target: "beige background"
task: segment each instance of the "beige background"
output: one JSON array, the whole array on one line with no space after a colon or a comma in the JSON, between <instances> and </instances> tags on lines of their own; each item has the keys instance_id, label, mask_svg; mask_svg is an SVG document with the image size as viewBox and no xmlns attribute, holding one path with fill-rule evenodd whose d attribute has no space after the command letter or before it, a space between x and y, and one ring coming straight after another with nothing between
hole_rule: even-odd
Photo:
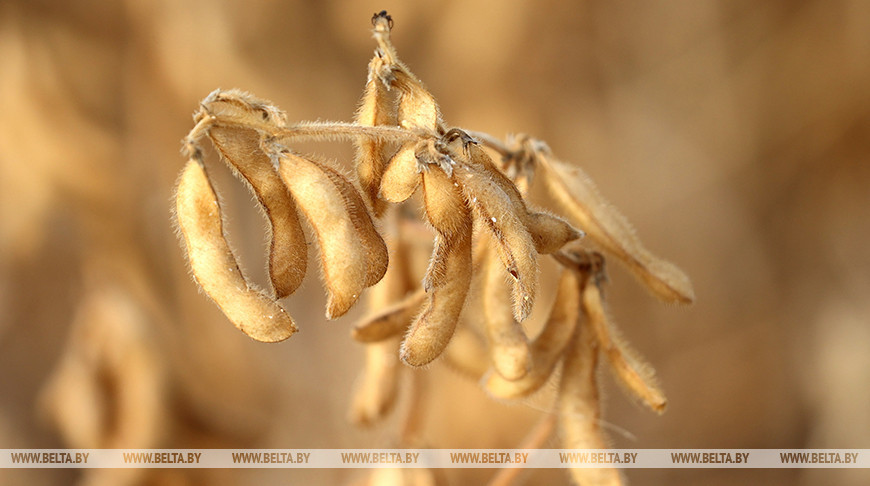
<instances>
[{"instance_id":1,"label":"beige background","mask_svg":"<svg viewBox=\"0 0 870 486\"><path fill-rule=\"evenodd\" d=\"M322 322L324 296L315 277L287 305L304 331L280 345L255 344L233 329L189 281L168 215L173 182L184 161L177 151L199 100L215 88L240 87L276 102L292 120L350 120L373 48L368 21L374 11L387 8L395 20L394 40L402 57L439 99L447 123L499 135L524 131L547 141L558 157L578 163L596 180L602 193L631 220L649 249L681 266L693 279L698 300L692 308L661 306L616 265L611 266L610 310L627 337L657 370L671 403L661 418L633 405L606 377L606 422L616 448L870 448L870 251L870 3L859 1L485 2L262 2L129 0L125 2L13 0L0 5L0 370L0 448L68 447L41 412L39 397L70 339L69 330L90 295L115 287L135 303L150 355L163 365L157 403L167 418L152 440L160 447L279 447L330 448L390 445L393 423L370 431L354 430L344 416L362 354L347 334L359 311L336 322ZM514 447L540 413L538 400L514 406L491 402L472 384L434 365L427 434L432 447ZM633 484L867 484L866 471L798 470L635 470L626 474ZM362 476L353 471L174 471L129 478L132 484L246 484L254 478L266 484L341 484ZM219 186L232 207L229 227L250 273L262 280L263 225L243 188L219 171ZM71 484L82 478L74 470L25 470L0 473L0 484ZM490 471L448 471L451 484L481 484ZM560 471L538 471L528 484L568 483ZM349 146L323 144L323 151L350 161ZM139 347L136 334L124 343Z\"/></svg>"}]
</instances>

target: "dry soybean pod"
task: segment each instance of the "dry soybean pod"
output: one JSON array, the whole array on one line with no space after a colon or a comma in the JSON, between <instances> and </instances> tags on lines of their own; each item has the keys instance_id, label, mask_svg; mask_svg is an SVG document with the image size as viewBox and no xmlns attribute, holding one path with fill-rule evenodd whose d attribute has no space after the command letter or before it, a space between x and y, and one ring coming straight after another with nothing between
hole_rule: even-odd
<instances>
[{"instance_id":1,"label":"dry soybean pod","mask_svg":"<svg viewBox=\"0 0 870 486\"><path fill-rule=\"evenodd\" d=\"M420 184L421 179L420 170L416 155L417 149L425 149L425 143L409 143L402 146L399 150L389 161L381 179L380 197L389 202L400 203L411 197Z\"/></svg>"},{"instance_id":2,"label":"dry soybean pod","mask_svg":"<svg viewBox=\"0 0 870 486\"><path fill-rule=\"evenodd\" d=\"M485 325L489 343L492 363L495 371L505 379L511 381L518 380L527 375L532 365L532 360L527 337L522 327L515 319L512 310L509 287L506 281L506 275L497 254L490 250L485 260L485 274L483 286L481 290ZM487 238L484 234L480 238Z\"/></svg>"},{"instance_id":3,"label":"dry soybean pod","mask_svg":"<svg viewBox=\"0 0 870 486\"><path fill-rule=\"evenodd\" d=\"M287 151L278 154L279 172L314 230L319 244L324 283L328 294L326 318L334 319L346 313L358 299L366 285L369 266L366 250L356 227L342 191L317 163Z\"/></svg>"},{"instance_id":4,"label":"dry soybean pod","mask_svg":"<svg viewBox=\"0 0 870 486\"><path fill-rule=\"evenodd\" d=\"M369 64L369 74L360 105L355 118L356 123L363 126L396 125L396 111L394 98L389 91L389 87L385 85L379 74L384 69L389 71L389 67L384 65L383 59L380 55L376 54ZM382 178L386 165L385 155L386 143L381 140L366 138L362 137L358 142L356 169L360 184L376 216L380 216L386 208L384 202L378 197Z\"/></svg>"},{"instance_id":5,"label":"dry soybean pod","mask_svg":"<svg viewBox=\"0 0 870 486\"><path fill-rule=\"evenodd\" d=\"M393 85L400 90L398 105L398 122L401 127L412 129L423 129L438 133L441 123L441 116L439 108L435 99L429 91L425 89L420 81L409 72L404 70L399 70L394 73L394 80Z\"/></svg>"},{"instance_id":6,"label":"dry soybean pod","mask_svg":"<svg viewBox=\"0 0 870 486\"><path fill-rule=\"evenodd\" d=\"M435 245L423 285L428 297L422 312L413 323L402 344L400 356L404 362L412 366L422 366L437 358L447 346L455 328L470 286L472 274L472 219L470 211L453 180L437 167L431 166L423 174L423 188L426 218L436 231Z\"/></svg>"},{"instance_id":7,"label":"dry soybean pod","mask_svg":"<svg viewBox=\"0 0 870 486\"><path fill-rule=\"evenodd\" d=\"M192 273L196 281L236 327L255 340L266 342L283 341L298 330L290 315L275 301L262 292L251 287L239 268L235 257L226 240L223 230L223 223L217 197L202 166L198 160L190 159L180 175L176 196L176 218L179 229L183 236Z\"/></svg>"},{"instance_id":8,"label":"dry soybean pod","mask_svg":"<svg viewBox=\"0 0 870 486\"><path fill-rule=\"evenodd\" d=\"M465 224L467 230L458 232L451 240L440 234L436 236L433 260L439 262L448 278L438 279L437 284L428 291L428 300L421 315L415 321L402 343L400 356L403 361L412 366L423 366L438 357L448 344L456 326L470 286L472 258L471 229L472 224L470 215L466 211Z\"/></svg>"},{"instance_id":9,"label":"dry soybean pod","mask_svg":"<svg viewBox=\"0 0 870 486\"><path fill-rule=\"evenodd\" d=\"M537 158L540 166L544 168L544 179L554 200L565 212L567 217L584 229L595 242L605 251L619 259L643 283L659 298L665 302L686 304L694 301L694 292L690 280L677 266L653 255L642 244L629 223L620 213L602 198L594 184L581 169L551 158L540 152Z\"/></svg>"},{"instance_id":10,"label":"dry soybean pod","mask_svg":"<svg viewBox=\"0 0 870 486\"><path fill-rule=\"evenodd\" d=\"M510 200L515 212L521 220L533 239L537 253L542 254L549 254L555 252L567 243L583 236L583 232L575 228L561 218L546 213L530 210L516 184L503 174L485 151L477 143L465 143L464 149L468 157L469 164L488 175L491 179L505 194Z\"/></svg>"},{"instance_id":11,"label":"dry soybean pod","mask_svg":"<svg viewBox=\"0 0 870 486\"><path fill-rule=\"evenodd\" d=\"M421 129L438 132L441 125L441 114L434 96L424 87L422 82L399 60L395 49L390 40L390 30L389 23L383 18L377 16L373 19L374 25L374 35L379 47L370 69L370 75L374 71L383 83L389 82L391 86L399 90L397 118L399 126L404 128Z\"/></svg>"},{"instance_id":12,"label":"dry soybean pod","mask_svg":"<svg viewBox=\"0 0 870 486\"><path fill-rule=\"evenodd\" d=\"M371 424L381 419L392 409L397 395L400 364L397 351L399 344L399 337L366 345L365 356L365 368L355 391L349 413L350 422L360 425Z\"/></svg>"},{"instance_id":13,"label":"dry soybean pod","mask_svg":"<svg viewBox=\"0 0 870 486\"><path fill-rule=\"evenodd\" d=\"M520 398L535 392L545 384L552 374L557 362L562 356L566 346L570 341L580 316L581 294L581 277L576 271L564 270L561 276L556 298L544 327L531 346L533 364L529 373L520 380L510 381L496 373L490 373L484 384L485 389L494 397L506 399Z\"/></svg>"},{"instance_id":14,"label":"dry soybean pod","mask_svg":"<svg viewBox=\"0 0 870 486\"><path fill-rule=\"evenodd\" d=\"M414 317L419 311L420 307L425 301L426 293L421 289L409 295L399 302L379 310L369 317L365 318L352 329L351 334L354 339L360 342L369 343L381 341L400 334L406 331Z\"/></svg>"},{"instance_id":15,"label":"dry soybean pod","mask_svg":"<svg viewBox=\"0 0 870 486\"><path fill-rule=\"evenodd\" d=\"M269 222L269 272L271 283L277 297L282 298L293 293L300 285L306 273L307 261L307 243L298 216L295 202L268 157L260 148L261 135L255 130L238 126L221 126L221 118L245 120L256 124L271 123L277 126L283 123L283 113L269 104L244 93L233 91L214 93L204 100L205 109L219 114L214 124L208 131L209 137L237 177L246 181L256 197Z\"/></svg>"},{"instance_id":16,"label":"dry soybean pod","mask_svg":"<svg viewBox=\"0 0 870 486\"><path fill-rule=\"evenodd\" d=\"M649 408L658 413L663 413L667 405L667 401L662 391L657 384L652 368L641 360L624 342L615 331L610 323L604 310L599 286L590 280L583 292L583 308L594 331L602 351L608 359L613 371L623 386Z\"/></svg>"},{"instance_id":17,"label":"dry soybean pod","mask_svg":"<svg viewBox=\"0 0 870 486\"><path fill-rule=\"evenodd\" d=\"M342 195L352 222L358 233L361 242L365 249L368 261L365 282L367 287L378 283L386 273L389 262L389 258L387 245L376 229L362 198L351 182L337 169L329 162L313 157L305 157L316 164L332 182Z\"/></svg>"},{"instance_id":18,"label":"dry soybean pod","mask_svg":"<svg viewBox=\"0 0 870 486\"><path fill-rule=\"evenodd\" d=\"M536 250L540 254L551 254L556 252L561 249L564 245L583 236L583 232L575 228L561 218L545 212L532 211L528 211L526 216L524 222L534 242Z\"/></svg>"},{"instance_id":19,"label":"dry soybean pod","mask_svg":"<svg viewBox=\"0 0 870 486\"><path fill-rule=\"evenodd\" d=\"M462 195L453 179L437 166L435 161L425 164L422 176L423 199L426 218L429 223L443 239L451 240L461 234L463 238L471 238L470 212ZM423 281L423 289L428 292L434 287L441 286L440 281L450 276L442 260L448 253L433 251L429 266ZM430 147L433 152L435 147Z\"/></svg>"},{"instance_id":20,"label":"dry soybean pod","mask_svg":"<svg viewBox=\"0 0 870 486\"><path fill-rule=\"evenodd\" d=\"M510 198L486 173L466 164L458 163L454 169L455 177L469 203L474 209L478 219L488 227L496 242L496 248L504 266L513 279L513 313L516 320L522 322L531 312L537 289L537 254L531 236L510 202Z\"/></svg>"},{"instance_id":21,"label":"dry soybean pod","mask_svg":"<svg viewBox=\"0 0 870 486\"><path fill-rule=\"evenodd\" d=\"M582 319L566 349L557 402L562 447L566 449L606 449L604 437L600 427L600 410L599 391L596 374L598 359L598 350L593 329ZM575 483L585 485L617 485L621 484L617 471L612 468L572 468L570 472Z\"/></svg>"}]
</instances>

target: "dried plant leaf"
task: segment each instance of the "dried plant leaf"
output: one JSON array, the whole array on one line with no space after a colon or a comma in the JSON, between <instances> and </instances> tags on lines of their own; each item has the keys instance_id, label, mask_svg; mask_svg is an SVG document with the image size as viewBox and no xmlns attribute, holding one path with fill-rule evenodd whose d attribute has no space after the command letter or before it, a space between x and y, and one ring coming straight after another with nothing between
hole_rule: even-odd
<instances>
[{"instance_id":1,"label":"dried plant leaf","mask_svg":"<svg viewBox=\"0 0 870 486\"><path fill-rule=\"evenodd\" d=\"M313 161L285 150L278 155L279 172L314 231L319 244L324 283L328 294L326 318L333 319L345 314L358 299L366 286L370 266L366 249L352 216L352 211L341 189L323 168Z\"/></svg>"},{"instance_id":2,"label":"dried plant leaf","mask_svg":"<svg viewBox=\"0 0 870 486\"><path fill-rule=\"evenodd\" d=\"M542 330L532 343L531 352L533 362L530 372L520 380L510 381L496 373L491 373L485 381L484 387L492 396L505 399L514 399L529 395L540 389L548 381L571 339L580 316L582 278L577 272L566 270L562 272L556 297L547 320Z\"/></svg>"},{"instance_id":3,"label":"dried plant leaf","mask_svg":"<svg viewBox=\"0 0 870 486\"><path fill-rule=\"evenodd\" d=\"M625 264L629 270L657 296L665 302L678 303L691 303L694 299L694 293L690 280L678 267L651 254L642 244L626 219L600 196L595 186L581 169L551 158L543 154L539 154L538 160L544 171L546 184L555 200L571 220L577 223L603 250L612 255Z\"/></svg>"},{"instance_id":4,"label":"dried plant leaf","mask_svg":"<svg viewBox=\"0 0 870 486\"><path fill-rule=\"evenodd\" d=\"M223 232L223 223L217 197L208 179L205 171L198 161L190 159L180 175L176 196L176 220L186 246L188 258L193 276L209 297L215 302L234 325L253 339L265 342L275 342L287 339L298 329L289 314L275 301L251 286L240 270L235 257L227 242Z\"/></svg>"},{"instance_id":5,"label":"dried plant leaf","mask_svg":"<svg viewBox=\"0 0 870 486\"><path fill-rule=\"evenodd\" d=\"M636 355L620 337L613 328L606 315L602 302L600 287L591 281L583 290L583 309L595 334L602 351L608 359L612 369L619 380L630 393L636 397L645 405L657 413L663 413L667 404L666 398L656 382L653 369Z\"/></svg>"},{"instance_id":6,"label":"dried plant leaf","mask_svg":"<svg viewBox=\"0 0 870 486\"><path fill-rule=\"evenodd\" d=\"M566 350L559 389L558 408L560 435L564 449L605 449L606 445L600 425L600 409L599 390L596 375L598 359L598 350L594 331L586 320L581 320ZM575 483L582 485L620 485L621 481L618 472L612 468L602 467L600 468L573 468L569 471Z\"/></svg>"},{"instance_id":7,"label":"dried plant leaf","mask_svg":"<svg viewBox=\"0 0 870 486\"><path fill-rule=\"evenodd\" d=\"M485 263L485 279L481 290L485 324L493 367L496 372L508 381L518 380L526 376L532 366L532 358L527 337L522 327L513 316L509 287L505 273L497 254L489 250Z\"/></svg>"}]
</instances>

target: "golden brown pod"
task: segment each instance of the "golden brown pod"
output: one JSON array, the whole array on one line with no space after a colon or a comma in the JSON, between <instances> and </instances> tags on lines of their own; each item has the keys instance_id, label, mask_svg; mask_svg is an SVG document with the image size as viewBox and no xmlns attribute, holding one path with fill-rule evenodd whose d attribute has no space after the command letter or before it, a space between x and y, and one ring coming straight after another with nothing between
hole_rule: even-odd
<instances>
[{"instance_id":1,"label":"golden brown pod","mask_svg":"<svg viewBox=\"0 0 870 486\"><path fill-rule=\"evenodd\" d=\"M581 314L581 277L576 271L564 270L561 276L556 297L547 320L542 330L530 346L533 362L530 372L521 379L511 381L496 373L491 373L485 381L484 387L494 398L513 399L526 396L538 390L548 381L571 339Z\"/></svg>"},{"instance_id":2,"label":"golden brown pod","mask_svg":"<svg viewBox=\"0 0 870 486\"><path fill-rule=\"evenodd\" d=\"M522 327L515 319L512 310L509 285L506 280L507 276L497 254L490 249L486 257L483 270L485 274L481 294L486 332L490 348L491 359L495 372L508 381L518 380L526 376L532 366L532 358L527 337ZM488 235L483 234L479 237L488 239Z\"/></svg>"},{"instance_id":3,"label":"golden brown pod","mask_svg":"<svg viewBox=\"0 0 870 486\"><path fill-rule=\"evenodd\" d=\"M212 93L203 103L204 109L215 116L213 125L208 130L208 134L215 146L236 176L245 181L256 197L269 222L269 275L276 297L282 298L293 293L300 285L306 273L307 259L307 246L301 224L298 218L296 204L268 157L260 147L261 135L256 130L235 125L225 127L221 120L243 121L248 123L284 125L284 114L270 104L238 91Z\"/></svg>"},{"instance_id":4,"label":"golden brown pod","mask_svg":"<svg viewBox=\"0 0 870 486\"><path fill-rule=\"evenodd\" d=\"M583 236L583 232L575 228L561 218L545 212L529 211L523 219L525 225L533 239L536 251L540 254L552 254L559 250L566 244Z\"/></svg>"},{"instance_id":5,"label":"golden brown pod","mask_svg":"<svg viewBox=\"0 0 870 486\"><path fill-rule=\"evenodd\" d=\"M652 410L658 413L663 413L667 404L666 398L656 382L652 367L641 360L627 345L613 329L604 310L599 286L593 282L589 282L583 292L583 308L604 354L608 358L611 368L621 384L634 396Z\"/></svg>"},{"instance_id":6,"label":"golden brown pod","mask_svg":"<svg viewBox=\"0 0 870 486\"><path fill-rule=\"evenodd\" d=\"M187 163L179 179L176 196L176 220L184 241L191 270L195 279L210 298L215 302L234 325L253 339L265 342L276 342L286 339L296 332L297 328L291 317L278 303L250 285L238 266L236 259L225 238L218 199L208 179L204 167L197 161L191 158Z\"/></svg>"},{"instance_id":7,"label":"golden brown pod","mask_svg":"<svg viewBox=\"0 0 870 486\"><path fill-rule=\"evenodd\" d=\"M389 202L400 203L411 197L421 182L420 168L416 155L417 148L424 148L426 144L409 144L402 145L398 152L391 158L381 178L380 197Z\"/></svg>"},{"instance_id":8,"label":"golden brown pod","mask_svg":"<svg viewBox=\"0 0 870 486\"><path fill-rule=\"evenodd\" d=\"M436 238L433 260L449 278L427 279L431 282L436 282L427 293L428 299L421 314L412 325L402 344L400 355L403 361L412 366L424 366L442 354L453 334L468 292L471 280L472 249L471 240L471 216L466 212L465 224L467 231L457 232L455 237L449 239L439 234Z\"/></svg>"},{"instance_id":9,"label":"golden brown pod","mask_svg":"<svg viewBox=\"0 0 870 486\"><path fill-rule=\"evenodd\" d=\"M566 350L559 390L557 406L562 447L566 449L604 449L606 445L600 425L600 410L599 391L596 374L598 359L598 350L593 329L585 322L580 322ZM576 484L613 485L621 484L618 472L612 468L585 468L580 467L569 470Z\"/></svg>"},{"instance_id":10,"label":"golden brown pod","mask_svg":"<svg viewBox=\"0 0 870 486\"><path fill-rule=\"evenodd\" d=\"M365 368L357 383L349 413L350 422L360 425L367 425L376 422L385 416L392 408L396 400L398 388L399 371L401 366L398 356L399 337L365 345Z\"/></svg>"},{"instance_id":11,"label":"golden brown pod","mask_svg":"<svg viewBox=\"0 0 870 486\"><path fill-rule=\"evenodd\" d=\"M537 253L542 254L554 253L567 243L583 236L583 232L575 228L561 218L547 213L530 210L521 192L514 182L504 174L492 160L490 156L476 143L466 143L472 138L465 134L467 138L463 140L463 149L468 159L470 165L488 176L504 193L509 199L514 210L532 237Z\"/></svg>"},{"instance_id":12,"label":"golden brown pod","mask_svg":"<svg viewBox=\"0 0 870 486\"><path fill-rule=\"evenodd\" d=\"M461 237L471 239L470 213L463 197L453 179L437 166L426 164L422 176L423 200L426 218L429 223L443 239L450 240ZM433 251L429 266L423 281L423 288L427 293L434 287L441 286L440 281L448 276L443 259L449 253Z\"/></svg>"},{"instance_id":13,"label":"golden brown pod","mask_svg":"<svg viewBox=\"0 0 870 486\"><path fill-rule=\"evenodd\" d=\"M383 69L383 60L377 54L369 64L369 75L355 120L357 124L365 126L396 125L396 110L394 98L389 91L389 87L385 85L378 74ZM359 182L376 217L380 216L386 208L385 204L378 196L381 185L381 181L387 162L385 157L386 143L381 140L369 138L361 138L358 143L356 165Z\"/></svg>"},{"instance_id":14,"label":"golden brown pod","mask_svg":"<svg viewBox=\"0 0 870 486\"><path fill-rule=\"evenodd\" d=\"M362 198L354 186L340 171L327 161L312 157L307 158L319 167L341 194L343 198L352 223L356 230L366 253L368 263L366 272L365 283L366 287L374 285L382 279L388 269L389 255L387 246L375 227Z\"/></svg>"},{"instance_id":15,"label":"golden brown pod","mask_svg":"<svg viewBox=\"0 0 870 486\"><path fill-rule=\"evenodd\" d=\"M593 240L606 252L614 256L620 261L659 298L667 302L684 304L694 302L694 292L689 278L676 266L653 255L642 244L627 220L602 198L588 176L579 168L554 159L543 154L538 154L539 165L544 169L544 179L556 203L565 211L568 218L584 229Z\"/></svg>"},{"instance_id":16,"label":"golden brown pod","mask_svg":"<svg viewBox=\"0 0 870 486\"><path fill-rule=\"evenodd\" d=\"M354 221L351 210L341 189L321 166L313 161L284 150L278 156L279 172L314 231L319 244L324 283L328 294L326 317L333 319L345 314L359 298L369 279L370 266L365 245Z\"/></svg>"},{"instance_id":17,"label":"golden brown pod","mask_svg":"<svg viewBox=\"0 0 870 486\"><path fill-rule=\"evenodd\" d=\"M422 289L413 293L396 303L382 308L371 307L376 310L374 314L361 320L351 331L352 338L360 342L369 343L378 342L403 333L407 330L415 316L419 311L426 299L426 293Z\"/></svg>"},{"instance_id":18,"label":"golden brown pod","mask_svg":"<svg viewBox=\"0 0 870 486\"><path fill-rule=\"evenodd\" d=\"M537 252L531 236L512 205L509 197L494 181L488 173L466 164L457 164L454 170L454 176L470 206L474 209L477 220L487 227L494 238L495 247L505 269L512 279L513 313L516 320L522 322L530 313L534 302L538 284Z\"/></svg>"},{"instance_id":19,"label":"golden brown pod","mask_svg":"<svg viewBox=\"0 0 870 486\"><path fill-rule=\"evenodd\" d=\"M432 167L423 173L423 193L427 220L436 229L435 245L423 286L428 298L423 310L411 327L401 347L401 359L411 366L422 366L437 358L447 346L455 328L471 283L472 269L472 220L470 211L453 180L437 167Z\"/></svg>"},{"instance_id":20,"label":"golden brown pod","mask_svg":"<svg viewBox=\"0 0 870 486\"><path fill-rule=\"evenodd\" d=\"M397 87L400 91L397 116L399 125L404 128L415 129L423 129L437 132L441 123L441 115L437 103L431 93L423 87L422 83L408 71L398 69L394 74L393 86Z\"/></svg>"}]
</instances>

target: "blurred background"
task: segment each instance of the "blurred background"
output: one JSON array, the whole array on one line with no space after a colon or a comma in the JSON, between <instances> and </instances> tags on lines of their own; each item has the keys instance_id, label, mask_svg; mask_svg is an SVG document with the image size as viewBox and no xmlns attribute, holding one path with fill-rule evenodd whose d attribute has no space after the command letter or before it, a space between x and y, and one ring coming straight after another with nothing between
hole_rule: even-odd
<instances>
[{"instance_id":1,"label":"blurred background","mask_svg":"<svg viewBox=\"0 0 870 486\"><path fill-rule=\"evenodd\" d=\"M138 0L102 1L5 0L0 7L0 380L0 448L129 447L184 448L353 448L394 446L394 418L369 429L354 428L345 417L364 352L347 333L361 310L335 322L324 322L322 286L312 276L286 304L303 331L277 346L254 343L234 328L191 282L169 217L174 181L184 162L178 150L200 100L216 88L242 88L277 103L294 120L351 120L374 46L369 23L372 13L386 8L395 20L393 39L403 59L437 96L447 123L497 135L525 132L546 141L558 157L579 164L633 224L649 249L683 268L693 280L698 303L686 309L659 304L617 265L610 266L609 310L629 341L656 369L671 404L661 418L636 406L603 374L605 425L615 448L869 448L870 444L870 125L870 3L859 0L799 1L544 2L532 0L440 2ZM435 448L514 448L542 413L540 403L503 404L488 399L477 385L436 364L429 368L424 440ZM347 484L365 479L365 470L199 470L97 471L3 470L0 484ZM697 470L628 470L631 484L868 484L867 470ZM264 225L244 187L214 163L217 184L228 204L229 231L252 277L264 281ZM450 484L482 484L492 470L443 471ZM564 471L537 471L527 477L529 484L569 484ZM351 161L351 147L323 143L323 152Z\"/></svg>"}]
</instances>

